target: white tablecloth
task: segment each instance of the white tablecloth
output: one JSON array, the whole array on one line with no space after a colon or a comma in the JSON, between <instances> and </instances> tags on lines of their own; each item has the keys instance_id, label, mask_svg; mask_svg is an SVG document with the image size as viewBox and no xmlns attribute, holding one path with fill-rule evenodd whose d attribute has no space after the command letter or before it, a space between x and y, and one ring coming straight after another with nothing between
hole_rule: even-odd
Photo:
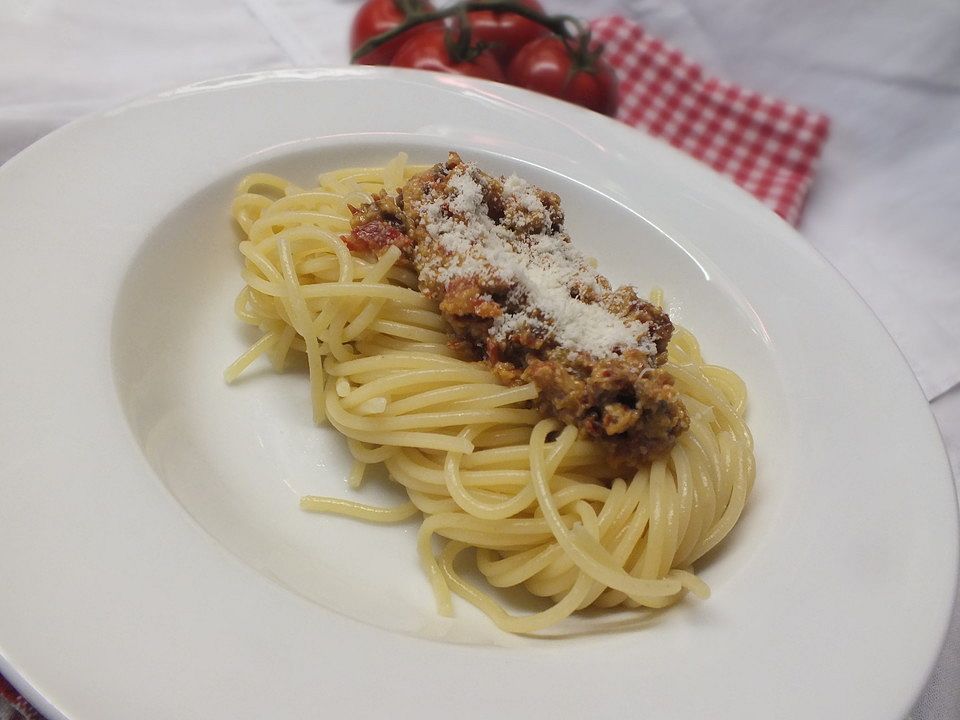
<instances>
[{"instance_id":1,"label":"white tablecloth","mask_svg":"<svg viewBox=\"0 0 960 720\"><path fill-rule=\"evenodd\" d=\"M956 0L617 0L543 0L549 10L593 17L618 12L634 18L729 80L826 112L833 120L832 133L800 230L848 279L880 317L908 359L941 425L956 477L960 477L960 2ZM0 0L0 163L45 134L76 117L160 89L216 76L270 68L343 64L347 58L346 30L358 0ZM924 720L960 718L960 616L955 612L953 627L939 663L913 714Z\"/></svg>"}]
</instances>

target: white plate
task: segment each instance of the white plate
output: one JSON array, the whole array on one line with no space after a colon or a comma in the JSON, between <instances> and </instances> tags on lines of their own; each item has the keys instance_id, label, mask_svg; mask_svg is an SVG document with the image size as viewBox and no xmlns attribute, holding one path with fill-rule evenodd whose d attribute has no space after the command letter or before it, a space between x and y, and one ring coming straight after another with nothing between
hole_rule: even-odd
<instances>
[{"instance_id":1,"label":"white plate","mask_svg":"<svg viewBox=\"0 0 960 720\"><path fill-rule=\"evenodd\" d=\"M599 115L507 87L447 76L355 68L247 76L192 86L71 124L0 168L0 231L5 271L1 287L6 342L0 432L0 668L52 717L76 720L352 716L517 717L810 718L901 719L923 684L944 635L956 579L957 523L953 485L934 422L908 368L870 311L794 231L737 188L673 150ZM297 496L304 492L345 495L345 450L333 431L311 427L303 375L257 372L233 388L223 384L220 372L251 339L231 315L239 265L227 211L233 183L254 167L290 175L305 183L324 168L386 159L403 148L416 160L436 161L451 147L495 172L516 172L561 193L573 235L615 280L666 288L674 318L699 333L708 358L737 369L749 383L760 473L746 515L724 547L700 568L714 594L623 628L601 618L573 620L562 640L507 636L462 601L453 620L438 617L414 555L414 525L380 527L298 511ZM387 484L372 483L361 495L372 502L396 495Z\"/></svg>"}]
</instances>

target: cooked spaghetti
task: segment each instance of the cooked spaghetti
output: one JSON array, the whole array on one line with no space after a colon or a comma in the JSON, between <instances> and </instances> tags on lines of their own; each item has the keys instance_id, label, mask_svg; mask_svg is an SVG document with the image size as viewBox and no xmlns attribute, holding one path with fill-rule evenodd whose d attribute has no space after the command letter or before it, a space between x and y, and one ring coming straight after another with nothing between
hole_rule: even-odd
<instances>
[{"instance_id":1,"label":"cooked spaghetti","mask_svg":"<svg viewBox=\"0 0 960 720\"><path fill-rule=\"evenodd\" d=\"M696 338L682 327L673 331L663 368L671 378L690 424L661 455L649 458L628 474L617 473L604 443L553 417L545 417L537 385L518 376L507 386L487 363L464 359L436 300L419 291L420 279L397 245L379 248L379 255L348 242L353 214L383 191L393 192L424 172L400 155L383 168L350 168L323 174L316 188L304 189L282 178L258 172L241 181L231 212L246 237L240 244L245 285L234 304L238 318L261 329L261 338L225 371L230 382L260 356L266 356L279 372L292 354L306 354L315 421L328 422L345 436L354 461L348 481L359 488L367 465L383 463L392 479L405 487L410 501L391 509L331 498L304 497L303 509L342 514L376 522L398 522L422 512L417 549L442 613L452 614L451 590L477 606L504 630L525 634L545 628L586 607L662 608L679 601L687 591L704 598L710 593L692 566L728 534L740 516L754 479L752 440L744 421L747 389L734 372L704 363ZM546 599L544 609L525 615L510 614L498 600L495 589L517 586ZM475 587L457 570L470 557L490 587ZM438 556L434 553L434 536L445 541ZM662 306L662 294L655 292L649 302Z\"/></svg>"}]
</instances>

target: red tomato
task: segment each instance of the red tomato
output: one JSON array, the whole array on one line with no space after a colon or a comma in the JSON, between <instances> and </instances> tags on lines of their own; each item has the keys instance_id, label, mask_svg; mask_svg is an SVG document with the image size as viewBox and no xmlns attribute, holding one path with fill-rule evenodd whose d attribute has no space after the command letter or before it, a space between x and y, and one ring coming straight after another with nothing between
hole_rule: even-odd
<instances>
[{"instance_id":1,"label":"red tomato","mask_svg":"<svg viewBox=\"0 0 960 720\"><path fill-rule=\"evenodd\" d=\"M507 11L476 11L468 13L472 42L482 42L491 44L491 49L500 61L506 65L523 46L535 39L549 33L548 29L538 23L517 14ZM520 4L543 13L543 8L538 0L518 0Z\"/></svg>"},{"instance_id":2,"label":"red tomato","mask_svg":"<svg viewBox=\"0 0 960 720\"><path fill-rule=\"evenodd\" d=\"M368 0L359 9L353 20L350 35L350 49L352 54L369 39L394 29L406 20L406 15L394 0ZM429 23L416 27L359 58L355 62L373 65L388 65L399 49L410 36L422 29L437 25L440 23ZM417 9L423 11L430 11L435 8L429 0L414 3Z\"/></svg>"},{"instance_id":3,"label":"red tomato","mask_svg":"<svg viewBox=\"0 0 960 720\"><path fill-rule=\"evenodd\" d=\"M432 28L418 33L412 37L398 50L391 63L394 66L458 74L504 82L504 77L499 65L489 49L483 51L470 60L458 61L452 58L448 49L444 29Z\"/></svg>"},{"instance_id":4,"label":"red tomato","mask_svg":"<svg viewBox=\"0 0 960 720\"><path fill-rule=\"evenodd\" d=\"M507 79L509 83L569 101L611 116L615 114L617 106L617 85L616 78L610 66L599 57L593 60L589 67L580 67L575 63L573 54L558 36L549 36L532 41L521 49L508 68Z\"/></svg>"}]
</instances>

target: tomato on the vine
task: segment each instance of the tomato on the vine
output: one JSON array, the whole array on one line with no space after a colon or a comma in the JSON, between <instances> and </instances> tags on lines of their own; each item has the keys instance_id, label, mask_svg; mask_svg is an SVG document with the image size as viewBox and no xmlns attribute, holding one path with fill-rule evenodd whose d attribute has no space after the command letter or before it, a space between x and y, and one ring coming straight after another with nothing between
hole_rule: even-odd
<instances>
[{"instance_id":1,"label":"tomato on the vine","mask_svg":"<svg viewBox=\"0 0 960 720\"><path fill-rule=\"evenodd\" d=\"M403 24L408 18L407 10L414 12L428 12L435 9L430 0L409 0L402 2L395 0L367 0L359 9L352 22L350 36L350 49L353 54L368 40L391 30ZM355 60L355 62L372 65L384 65L389 63L402 45L414 34L425 28L439 25L439 23L428 23L412 29L378 47Z\"/></svg>"},{"instance_id":2,"label":"tomato on the vine","mask_svg":"<svg viewBox=\"0 0 960 720\"><path fill-rule=\"evenodd\" d=\"M508 10L486 10L467 13L471 31L471 37L474 42L490 43L493 53L505 66L523 46L549 32L543 25ZM538 0L517 0L519 4L542 13L544 9Z\"/></svg>"},{"instance_id":3,"label":"tomato on the vine","mask_svg":"<svg viewBox=\"0 0 960 720\"><path fill-rule=\"evenodd\" d=\"M458 74L504 82L504 74L489 48L478 51L471 49L462 61L452 57L445 30L437 27L418 32L407 40L397 52L390 64L394 66Z\"/></svg>"},{"instance_id":4,"label":"tomato on the vine","mask_svg":"<svg viewBox=\"0 0 960 720\"><path fill-rule=\"evenodd\" d=\"M512 84L569 101L611 116L615 114L617 107L617 82L613 71L595 50L582 60L578 56L578 52L556 35L537 39L523 47L511 62L507 72L507 81Z\"/></svg>"},{"instance_id":5,"label":"tomato on the vine","mask_svg":"<svg viewBox=\"0 0 960 720\"><path fill-rule=\"evenodd\" d=\"M617 80L612 70L602 57L602 48L592 45L590 31L571 17L546 15L539 0L504 0L494 3L474 3L464 0L435 9L434 0L365 0L355 17L351 29L350 44L355 56L361 47L367 52L354 60L361 63L397 66L465 75L509 83L566 100L609 115L614 115L617 108ZM391 38L384 42L385 33Z\"/></svg>"}]
</instances>

